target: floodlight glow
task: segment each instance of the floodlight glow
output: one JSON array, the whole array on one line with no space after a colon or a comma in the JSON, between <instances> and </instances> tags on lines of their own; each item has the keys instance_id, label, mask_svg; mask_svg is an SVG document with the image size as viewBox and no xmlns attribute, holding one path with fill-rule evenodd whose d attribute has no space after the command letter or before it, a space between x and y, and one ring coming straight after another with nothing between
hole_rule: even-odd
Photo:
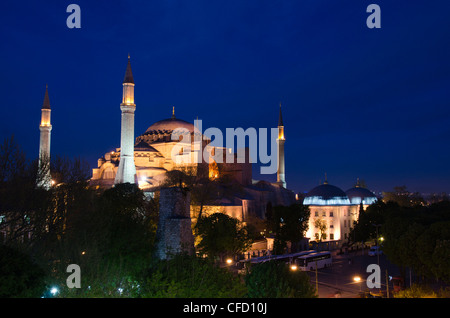
<instances>
[{"instance_id":1,"label":"floodlight glow","mask_svg":"<svg viewBox=\"0 0 450 318\"><path fill-rule=\"evenodd\" d=\"M321 196L311 196L313 197L309 197L305 198L303 204L306 205L317 205L321 206L340 205L351 205L350 200L346 197L334 197L327 199L323 199L323 197Z\"/></svg>"},{"instance_id":2,"label":"floodlight glow","mask_svg":"<svg viewBox=\"0 0 450 318\"><path fill-rule=\"evenodd\" d=\"M364 205L370 205L378 200L377 199L376 197L367 197L363 198L357 197L355 197L351 199L351 204L353 204L358 205L362 203Z\"/></svg>"}]
</instances>

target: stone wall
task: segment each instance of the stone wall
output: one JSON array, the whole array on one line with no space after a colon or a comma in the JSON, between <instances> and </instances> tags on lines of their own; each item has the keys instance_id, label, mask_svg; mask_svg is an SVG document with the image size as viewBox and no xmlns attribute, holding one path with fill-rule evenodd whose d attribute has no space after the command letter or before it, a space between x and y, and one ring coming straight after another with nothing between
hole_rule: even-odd
<instances>
[{"instance_id":1,"label":"stone wall","mask_svg":"<svg viewBox=\"0 0 450 318\"><path fill-rule=\"evenodd\" d=\"M175 254L186 253L192 255L194 251L194 239L191 228L190 207L190 192L178 187L171 187L160 189L159 208L159 219L156 236L156 256L160 259L167 259Z\"/></svg>"}]
</instances>

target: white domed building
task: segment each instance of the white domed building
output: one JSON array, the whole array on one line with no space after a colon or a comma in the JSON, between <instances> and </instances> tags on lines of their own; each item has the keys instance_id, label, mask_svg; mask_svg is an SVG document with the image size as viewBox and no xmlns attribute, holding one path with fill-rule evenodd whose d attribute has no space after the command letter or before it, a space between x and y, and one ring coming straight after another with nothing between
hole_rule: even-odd
<instances>
[{"instance_id":1,"label":"white domed building","mask_svg":"<svg viewBox=\"0 0 450 318\"><path fill-rule=\"evenodd\" d=\"M345 192L337 186L331 185L326 180L324 183L314 188L307 193L302 204L309 206L310 210L309 227L306 236L311 241L316 241L327 242L334 247L340 246L349 239L349 234L354 222L358 220L360 208L362 203L364 209L377 200L376 196L369 190L359 186L359 182L355 187L350 189Z\"/></svg>"}]
</instances>

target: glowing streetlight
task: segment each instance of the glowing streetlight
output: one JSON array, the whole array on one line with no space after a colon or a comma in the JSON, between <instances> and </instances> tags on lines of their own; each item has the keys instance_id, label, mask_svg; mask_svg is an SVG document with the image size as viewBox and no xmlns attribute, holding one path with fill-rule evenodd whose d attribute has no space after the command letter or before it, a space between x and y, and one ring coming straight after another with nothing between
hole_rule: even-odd
<instances>
[{"instance_id":1,"label":"glowing streetlight","mask_svg":"<svg viewBox=\"0 0 450 318\"><path fill-rule=\"evenodd\" d=\"M227 264L230 265L232 264L233 260L231 258L227 258L226 261Z\"/></svg>"},{"instance_id":2,"label":"glowing streetlight","mask_svg":"<svg viewBox=\"0 0 450 318\"><path fill-rule=\"evenodd\" d=\"M292 271L296 271L298 269L297 265L293 264L292 265L291 263L290 268Z\"/></svg>"},{"instance_id":3,"label":"glowing streetlight","mask_svg":"<svg viewBox=\"0 0 450 318\"><path fill-rule=\"evenodd\" d=\"M50 293L53 295L51 296L55 296L59 291L57 287L52 287L50 291Z\"/></svg>"}]
</instances>

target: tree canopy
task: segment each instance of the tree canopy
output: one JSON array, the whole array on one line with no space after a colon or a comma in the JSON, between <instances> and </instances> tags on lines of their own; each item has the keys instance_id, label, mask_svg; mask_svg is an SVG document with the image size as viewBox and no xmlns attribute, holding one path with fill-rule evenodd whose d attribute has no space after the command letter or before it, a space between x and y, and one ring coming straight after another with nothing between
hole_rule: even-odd
<instances>
[{"instance_id":1,"label":"tree canopy","mask_svg":"<svg viewBox=\"0 0 450 318\"><path fill-rule=\"evenodd\" d=\"M298 244L304 236L308 228L308 223L310 212L309 207L299 204L294 204L290 206L279 206L273 207L269 214L266 215L267 225L267 229L270 234L274 235L274 253L279 254L283 253L287 245L287 242L291 242L291 246L294 252L297 250Z\"/></svg>"},{"instance_id":2,"label":"tree canopy","mask_svg":"<svg viewBox=\"0 0 450 318\"><path fill-rule=\"evenodd\" d=\"M217 257L222 260L227 256L232 257L246 251L252 245L252 240L248 233L247 227L238 220L222 213L215 213L209 216L204 216L197 221L196 228L197 233L200 237L200 241L197 246L198 250L202 253L207 255L213 258Z\"/></svg>"}]
</instances>

